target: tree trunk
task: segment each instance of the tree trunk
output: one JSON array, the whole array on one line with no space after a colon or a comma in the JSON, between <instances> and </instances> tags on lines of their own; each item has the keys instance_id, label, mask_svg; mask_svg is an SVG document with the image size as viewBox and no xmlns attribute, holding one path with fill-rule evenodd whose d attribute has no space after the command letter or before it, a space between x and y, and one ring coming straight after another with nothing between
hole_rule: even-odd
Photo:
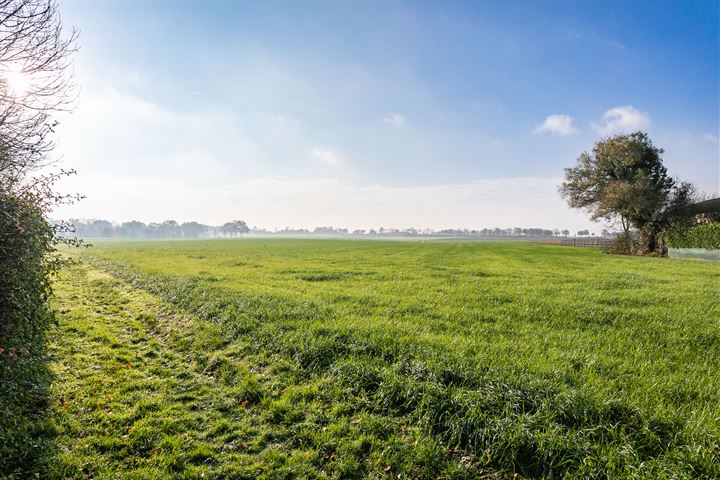
<instances>
[{"instance_id":1,"label":"tree trunk","mask_svg":"<svg viewBox=\"0 0 720 480\"><path fill-rule=\"evenodd\" d=\"M624 230L625 234L628 234L630 225L629 224L629 223L625 218L624 216L621 216L621 220L622 226Z\"/></svg>"},{"instance_id":2,"label":"tree trunk","mask_svg":"<svg viewBox=\"0 0 720 480\"><path fill-rule=\"evenodd\" d=\"M657 245L657 239L655 234L651 233L648 237L647 253L652 253L656 251Z\"/></svg>"}]
</instances>

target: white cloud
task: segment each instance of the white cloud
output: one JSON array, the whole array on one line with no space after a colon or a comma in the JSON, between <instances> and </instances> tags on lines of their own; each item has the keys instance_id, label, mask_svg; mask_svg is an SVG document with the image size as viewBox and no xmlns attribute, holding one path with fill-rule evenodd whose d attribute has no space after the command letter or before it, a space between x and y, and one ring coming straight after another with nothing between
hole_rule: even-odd
<instances>
[{"instance_id":1,"label":"white cloud","mask_svg":"<svg viewBox=\"0 0 720 480\"><path fill-rule=\"evenodd\" d=\"M577 40L583 38L582 34L575 30L570 30L565 34L565 38L571 40Z\"/></svg>"},{"instance_id":2,"label":"white cloud","mask_svg":"<svg viewBox=\"0 0 720 480\"><path fill-rule=\"evenodd\" d=\"M610 48L614 48L620 50L625 50L625 45L617 40L611 38L604 41L605 45Z\"/></svg>"},{"instance_id":3,"label":"white cloud","mask_svg":"<svg viewBox=\"0 0 720 480\"><path fill-rule=\"evenodd\" d=\"M644 129L650 126L651 122L650 116L646 113L640 111L631 105L625 105L627 106L617 107L607 110L603 115L604 124L597 124L593 123L593 128L602 135L608 135L618 133L629 132Z\"/></svg>"},{"instance_id":4,"label":"white cloud","mask_svg":"<svg viewBox=\"0 0 720 480\"><path fill-rule=\"evenodd\" d=\"M576 132L576 130L573 126L574 119L571 115L556 114L546 117L542 124L536 126L532 133L537 134L541 134L546 133L559 136L566 136Z\"/></svg>"},{"instance_id":5,"label":"white cloud","mask_svg":"<svg viewBox=\"0 0 720 480\"><path fill-rule=\"evenodd\" d=\"M383 118L383 122L399 127L407 126L407 121L405 116L401 113L389 113Z\"/></svg>"},{"instance_id":6,"label":"white cloud","mask_svg":"<svg viewBox=\"0 0 720 480\"><path fill-rule=\"evenodd\" d=\"M717 144L719 141L718 137L710 133L707 133L702 136L703 139Z\"/></svg>"},{"instance_id":7,"label":"white cloud","mask_svg":"<svg viewBox=\"0 0 720 480\"><path fill-rule=\"evenodd\" d=\"M311 156L316 159L331 166L339 166L345 164L347 159L343 152L327 148L313 147L310 152Z\"/></svg>"}]
</instances>

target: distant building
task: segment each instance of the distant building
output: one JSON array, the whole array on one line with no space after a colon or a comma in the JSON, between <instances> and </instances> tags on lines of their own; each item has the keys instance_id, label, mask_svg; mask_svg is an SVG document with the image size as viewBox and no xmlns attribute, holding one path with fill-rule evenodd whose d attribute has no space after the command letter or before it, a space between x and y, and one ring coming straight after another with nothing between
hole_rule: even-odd
<instances>
[{"instance_id":1,"label":"distant building","mask_svg":"<svg viewBox=\"0 0 720 480\"><path fill-rule=\"evenodd\" d=\"M690 206L691 213L696 216L698 223L710 223L720 221L720 198L715 198L694 204Z\"/></svg>"}]
</instances>

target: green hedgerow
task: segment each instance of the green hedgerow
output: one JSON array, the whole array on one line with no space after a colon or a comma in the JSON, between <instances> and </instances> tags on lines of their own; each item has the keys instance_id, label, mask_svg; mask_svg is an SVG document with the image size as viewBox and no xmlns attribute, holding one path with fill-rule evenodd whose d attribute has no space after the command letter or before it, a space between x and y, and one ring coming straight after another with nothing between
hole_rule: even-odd
<instances>
[{"instance_id":1,"label":"green hedgerow","mask_svg":"<svg viewBox=\"0 0 720 480\"><path fill-rule=\"evenodd\" d=\"M695 248L720 249L720 223L710 223L712 224L701 225L690 227L684 227L672 229L666 232L666 240L669 247L674 248Z\"/></svg>"},{"instance_id":2,"label":"green hedgerow","mask_svg":"<svg viewBox=\"0 0 720 480\"><path fill-rule=\"evenodd\" d=\"M50 275L56 265L47 254L53 250L54 232L31 195L17 195L4 188L0 188L0 293L0 444L4 448L0 460L0 473L25 472L33 469L47 446L49 422L43 420L49 374L45 359L45 331L53 319L52 312L48 309L46 301L50 293Z\"/></svg>"}]
</instances>

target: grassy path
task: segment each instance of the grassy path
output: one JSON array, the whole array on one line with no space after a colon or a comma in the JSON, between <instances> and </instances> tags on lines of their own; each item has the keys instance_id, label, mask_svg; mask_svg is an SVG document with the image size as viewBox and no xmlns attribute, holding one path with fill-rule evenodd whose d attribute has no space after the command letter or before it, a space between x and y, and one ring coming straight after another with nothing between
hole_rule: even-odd
<instances>
[{"instance_id":1,"label":"grassy path","mask_svg":"<svg viewBox=\"0 0 720 480\"><path fill-rule=\"evenodd\" d=\"M58 430L58 454L56 472L58 477L131 478L163 478L170 474L188 477L201 477L216 473L262 475L263 465L253 459L243 462L242 454L233 452L237 444L221 431L243 432L251 428L253 416L243 405L244 387L252 383L254 376L238 358L233 385L221 384L211 370L199 364L193 350L201 347L188 319L175 316L164 310L162 302L148 294L129 288L108 275L79 266L67 273L65 281L58 284L56 303L62 314L61 320L51 339L51 352L56 379L52 394ZM231 462L246 467L231 471L226 470ZM216 457L222 453L229 459L220 466ZM213 342L212 335L209 331L206 341Z\"/></svg>"},{"instance_id":2,"label":"grassy path","mask_svg":"<svg viewBox=\"0 0 720 480\"><path fill-rule=\"evenodd\" d=\"M50 340L51 365L56 377L51 390L51 408L57 433L54 455L50 462L49 476L56 478L393 478L469 478L483 473L472 466L471 458L454 458L399 417L392 419L354 411L337 398L337 387L313 381L298 382L291 366L280 363L268 368L267 359L245 355L242 342L224 344L218 328L174 312L158 297L133 288L105 273L82 264L66 271L56 288L55 306L60 312L60 325L53 330Z\"/></svg>"}]
</instances>

